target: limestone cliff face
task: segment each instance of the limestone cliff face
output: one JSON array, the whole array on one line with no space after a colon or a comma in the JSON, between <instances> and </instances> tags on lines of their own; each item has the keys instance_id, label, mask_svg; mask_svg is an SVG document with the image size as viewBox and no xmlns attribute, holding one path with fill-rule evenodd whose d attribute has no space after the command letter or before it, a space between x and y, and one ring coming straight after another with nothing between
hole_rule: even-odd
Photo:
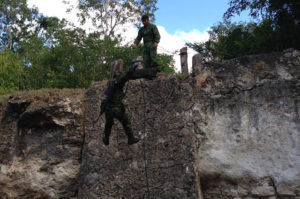
<instances>
[{"instance_id":1,"label":"limestone cliff face","mask_svg":"<svg viewBox=\"0 0 300 199\"><path fill-rule=\"evenodd\" d=\"M300 51L289 50L280 53L245 57L228 61L199 64L188 79L181 81L174 76L159 75L155 80L137 80L129 82L126 93L127 110L132 122L135 135L142 139L137 145L127 146L127 139L120 124L115 121L109 146L103 146L102 139L105 119L103 115L98 120L100 105L105 85L95 82L87 91L84 98L78 93L71 96L52 97L50 100L39 103L44 98L34 100L21 96L15 96L8 100L7 108L1 113L0 136L0 198L162 198L239 199L300 199L300 120L299 116L300 106Z\"/></svg>"},{"instance_id":2,"label":"limestone cliff face","mask_svg":"<svg viewBox=\"0 0 300 199\"><path fill-rule=\"evenodd\" d=\"M199 72L196 76L196 89L194 93L194 105L186 117L191 119L195 125L193 129L199 143L195 155L196 171L200 178L202 187L203 198L300 198L300 120L299 116L300 106L299 102L300 96L300 52L291 50L280 54L272 54L246 57L221 63L210 63L199 67Z\"/></svg>"},{"instance_id":3,"label":"limestone cliff face","mask_svg":"<svg viewBox=\"0 0 300 199\"><path fill-rule=\"evenodd\" d=\"M76 91L72 91L72 96L60 96L61 94L54 91L46 92L46 96L16 96L9 99L6 110L2 113L0 127L0 198L26 198L30 199L35 198L73 198L77 195L81 152L84 136L82 92Z\"/></svg>"},{"instance_id":4,"label":"limestone cliff face","mask_svg":"<svg viewBox=\"0 0 300 199\"><path fill-rule=\"evenodd\" d=\"M79 194L79 198L149 198L183 198L196 198L196 189L195 185L196 179L194 168L194 156L195 150L193 142L193 134L185 128L186 124L185 117L183 117L185 110L192 107L192 89L187 82L180 84L175 77L158 77L157 79L149 81L145 80L130 81L127 90L126 101L128 113L131 118L135 135L141 138L141 142L135 145L129 147L127 144L127 138L120 124L115 121L116 125L112 128L111 143L108 147L103 145L102 140L105 119L103 115L99 121L95 121L99 113L100 99L103 99L103 87L97 83L93 84L87 93L87 109L89 113L87 117L87 127L82 162Z\"/></svg>"}]
</instances>

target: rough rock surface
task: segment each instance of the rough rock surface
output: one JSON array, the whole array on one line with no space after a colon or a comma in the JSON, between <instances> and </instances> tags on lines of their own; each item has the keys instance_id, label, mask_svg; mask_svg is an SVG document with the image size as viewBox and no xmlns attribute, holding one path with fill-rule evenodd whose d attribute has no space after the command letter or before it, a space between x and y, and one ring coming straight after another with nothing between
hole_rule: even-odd
<instances>
[{"instance_id":1,"label":"rough rock surface","mask_svg":"<svg viewBox=\"0 0 300 199\"><path fill-rule=\"evenodd\" d=\"M74 198L77 194L78 187L81 151L83 143L84 134L83 125L83 113L82 92L78 91L72 91L73 95L68 97L64 96L58 96L54 91L50 91L47 97L32 97L16 96L9 99L6 111L2 113L0 127L0 198L26 198L30 199L35 198Z\"/></svg>"},{"instance_id":2,"label":"rough rock surface","mask_svg":"<svg viewBox=\"0 0 300 199\"><path fill-rule=\"evenodd\" d=\"M174 76L160 76L153 80L140 80L130 81L127 88L126 97L127 110L132 122L134 132L141 140L137 145L127 146L127 138L119 122L115 121L109 146L103 146L102 139L105 119L103 115L98 119L105 84L94 83L85 94L85 100L80 99L80 95L71 97L60 97L53 101L37 105L33 101L23 97L14 97L10 99L5 112L1 112L0 135L0 198L101 198L105 199L124 198L163 198L236 199L300 199L300 193L300 69L300 52L291 49L286 52L244 57L222 62L199 63L194 69L194 74L182 82Z\"/></svg>"},{"instance_id":3,"label":"rough rock surface","mask_svg":"<svg viewBox=\"0 0 300 199\"><path fill-rule=\"evenodd\" d=\"M300 108L300 60L299 51L288 50L287 52L255 56L250 56L221 63L212 63L199 65L199 74L195 74L196 87L194 93L195 106L187 114L187 120L191 119L195 125L194 129L199 143L196 155L196 169L201 181L203 198L300 198L300 120L299 116Z\"/></svg>"},{"instance_id":4,"label":"rough rock surface","mask_svg":"<svg viewBox=\"0 0 300 199\"><path fill-rule=\"evenodd\" d=\"M186 107L191 107L191 101L192 93L185 84L180 85L175 77L162 77L151 81L143 80L130 81L127 91L126 105L128 104L127 110L131 118L135 135L141 138L141 142L132 146L127 146L127 138L119 122L114 125L109 146L103 145L102 140L104 128L105 118L103 115L98 121L96 120L99 114L100 101L103 97L103 87L97 83L92 85L87 93L88 115L86 123L88 127L86 131L85 143L81 173L81 181L79 193L79 198L174 198L196 198L195 185L195 174L193 165L194 161L193 135L185 129L185 122L182 116Z\"/></svg>"}]
</instances>

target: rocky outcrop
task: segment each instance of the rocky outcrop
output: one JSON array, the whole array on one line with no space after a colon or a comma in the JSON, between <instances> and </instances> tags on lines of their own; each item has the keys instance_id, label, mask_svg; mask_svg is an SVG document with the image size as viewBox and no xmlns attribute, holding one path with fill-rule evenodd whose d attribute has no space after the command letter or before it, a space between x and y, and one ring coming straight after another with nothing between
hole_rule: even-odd
<instances>
[{"instance_id":1,"label":"rocky outcrop","mask_svg":"<svg viewBox=\"0 0 300 199\"><path fill-rule=\"evenodd\" d=\"M61 96L55 91L45 92L48 95L41 97L37 95L31 96L16 96L9 99L6 110L2 115L0 127L0 198L26 198L30 199L35 198L75 198L78 188L81 151L84 137L83 112L83 98L82 91L72 91L72 96Z\"/></svg>"},{"instance_id":2,"label":"rocky outcrop","mask_svg":"<svg viewBox=\"0 0 300 199\"><path fill-rule=\"evenodd\" d=\"M196 198L196 189L195 184L196 178L194 168L194 153L193 134L185 128L186 122L183 117L185 110L192 106L192 90L188 83L180 84L173 75L172 77L159 77L154 80L142 80L130 81L127 90L126 99L127 109L131 119L133 126L134 133L141 138L141 142L132 146L127 146L127 138L120 124L115 121L111 137L111 144L108 146L103 145L102 140L105 120L104 115L97 121L100 109L100 101L103 97L103 87L98 83L93 84L87 93L88 112L85 144L83 152L79 198Z\"/></svg>"},{"instance_id":3,"label":"rocky outcrop","mask_svg":"<svg viewBox=\"0 0 300 199\"><path fill-rule=\"evenodd\" d=\"M142 139L142 143L131 147L127 146L126 138L120 125L116 126L112 134L112 145L106 147L100 142L104 126L104 117L93 123L99 111L99 99L103 99L103 91L98 83L92 85L87 94L89 115L86 142L83 154L83 161L81 173L81 184L79 192L79 198L157 198L248 198L295 198L300 197L300 159L299 132L300 62L300 52L291 50L281 53L246 57L222 62L212 62L198 65L192 77L182 83L173 76L165 77L159 77L152 81L131 81L128 87L127 98L128 109L134 125L135 131Z\"/></svg>"},{"instance_id":4,"label":"rocky outcrop","mask_svg":"<svg viewBox=\"0 0 300 199\"><path fill-rule=\"evenodd\" d=\"M194 95L195 104L187 117L191 119L195 125L195 134L199 143L196 155L196 169L201 181L203 198L298 198L300 194L300 120L299 116L300 106L299 102L300 96L300 51L287 50L286 52L256 56L250 56L225 62L218 62L199 65L199 73L195 75L196 85Z\"/></svg>"},{"instance_id":5,"label":"rocky outcrop","mask_svg":"<svg viewBox=\"0 0 300 199\"><path fill-rule=\"evenodd\" d=\"M103 146L102 139L105 119L103 115L99 117L100 105L105 87L104 83L94 83L87 91L84 99L77 93L70 96L54 96L47 100L15 96L8 100L8 105L1 117L0 132L0 193L2 198L154 198L245 199L300 199L300 121L299 117L300 105L300 51L288 50L284 52L264 55L247 56L238 59L200 63L195 66L193 75L184 80L180 80L172 75L160 75L154 80L140 80L130 81L126 90L126 108L131 119L134 132L141 140L137 145L127 146L127 138L119 122L115 121L109 146Z\"/></svg>"}]
</instances>

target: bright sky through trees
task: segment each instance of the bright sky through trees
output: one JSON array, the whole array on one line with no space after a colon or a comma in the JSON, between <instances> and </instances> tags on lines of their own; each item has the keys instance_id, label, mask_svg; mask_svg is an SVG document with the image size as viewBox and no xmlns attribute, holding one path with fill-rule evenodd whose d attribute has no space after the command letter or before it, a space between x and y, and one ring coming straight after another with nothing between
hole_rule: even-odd
<instances>
[{"instance_id":1,"label":"bright sky through trees","mask_svg":"<svg viewBox=\"0 0 300 199\"><path fill-rule=\"evenodd\" d=\"M173 54L176 62L176 70L180 69L178 50L185 46L185 42L202 42L208 40L209 37L207 31L210 27L219 21L221 21L224 13L228 7L228 0L184 0L186 1L178 0L158 0L158 11L155 13L156 19L155 23L158 27L162 37L158 50L159 53ZM66 18L73 22L77 21L74 13L68 15L66 12L66 7L62 2L64 0L53 0L49 1L33 0L28 0L29 6L35 5L39 8L40 12L47 16L56 16L60 18ZM121 34L126 35L126 41L129 42L133 41L137 33L137 29L132 26L128 26L127 32ZM244 16L236 17L234 21L241 21L249 19L245 14ZM190 49L189 52L189 67L191 67L191 57L196 53ZM74 4L77 0L68 0Z\"/></svg>"},{"instance_id":2,"label":"bright sky through trees","mask_svg":"<svg viewBox=\"0 0 300 199\"><path fill-rule=\"evenodd\" d=\"M182 31L187 33L194 30L198 30L200 32L206 31L206 30L217 22L222 20L223 15L229 6L228 4L228 0L184 0L186 1L178 0L159 0L157 6L159 8L156 14L156 24L165 27L167 31L171 34ZM241 21L250 20L246 12L240 16L235 17L232 21Z\"/></svg>"}]
</instances>

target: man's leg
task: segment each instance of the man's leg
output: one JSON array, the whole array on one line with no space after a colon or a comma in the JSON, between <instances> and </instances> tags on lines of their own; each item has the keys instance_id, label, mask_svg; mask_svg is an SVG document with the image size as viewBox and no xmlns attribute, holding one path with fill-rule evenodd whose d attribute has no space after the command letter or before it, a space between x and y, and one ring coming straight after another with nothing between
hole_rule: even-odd
<instances>
[{"instance_id":1,"label":"man's leg","mask_svg":"<svg viewBox=\"0 0 300 199\"><path fill-rule=\"evenodd\" d=\"M157 48L153 47L150 49L150 61L151 65L150 66L151 68L155 68L156 70L158 69L157 54Z\"/></svg>"},{"instance_id":2,"label":"man's leg","mask_svg":"<svg viewBox=\"0 0 300 199\"><path fill-rule=\"evenodd\" d=\"M103 141L105 145L109 145L109 139L111 132L112 127L114 122L113 121L113 117L110 111L106 111L105 114L106 120L104 134Z\"/></svg>"},{"instance_id":3,"label":"man's leg","mask_svg":"<svg viewBox=\"0 0 300 199\"><path fill-rule=\"evenodd\" d=\"M131 126L131 122L130 122L129 118L125 112L125 107L122 107L121 110L120 114L116 117L122 124L126 134L128 138L128 144L130 145L138 142L140 140L136 138L135 138L133 134Z\"/></svg>"},{"instance_id":4,"label":"man's leg","mask_svg":"<svg viewBox=\"0 0 300 199\"><path fill-rule=\"evenodd\" d=\"M149 43L148 43L144 44L143 58L144 64L144 66L145 70L146 68L150 68L151 66L151 59L150 57L151 47Z\"/></svg>"}]
</instances>

